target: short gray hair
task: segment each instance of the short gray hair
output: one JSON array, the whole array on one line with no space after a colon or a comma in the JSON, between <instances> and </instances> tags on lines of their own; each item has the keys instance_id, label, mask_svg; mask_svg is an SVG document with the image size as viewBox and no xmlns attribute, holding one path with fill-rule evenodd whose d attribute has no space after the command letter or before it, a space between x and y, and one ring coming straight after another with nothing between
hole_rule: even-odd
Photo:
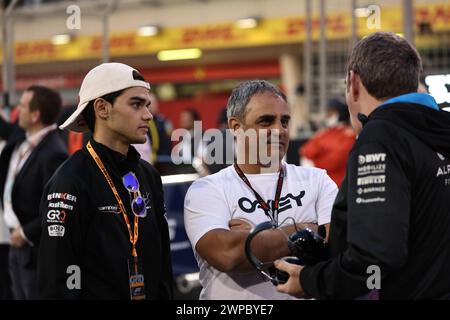
<instances>
[{"instance_id":1,"label":"short gray hair","mask_svg":"<svg viewBox=\"0 0 450 320\"><path fill-rule=\"evenodd\" d=\"M250 80L241 83L233 89L231 94L228 100L227 107L227 118L234 117L240 119L238 120L243 120L245 115L246 107L252 97L256 94L267 92L271 92L276 96L281 97L286 103L287 101L286 96L282 93L280 89L271 83L267 81L263 80Z\"/></svg>"}]
</instances>

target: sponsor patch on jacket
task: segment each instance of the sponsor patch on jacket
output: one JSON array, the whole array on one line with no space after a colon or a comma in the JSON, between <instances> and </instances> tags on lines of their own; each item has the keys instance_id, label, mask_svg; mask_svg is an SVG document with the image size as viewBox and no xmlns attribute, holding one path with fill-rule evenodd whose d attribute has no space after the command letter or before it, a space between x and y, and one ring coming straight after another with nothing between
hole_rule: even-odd
<instances>
[{"instance_id":1,"label":"sponsor patch on jacket","mask_svg":"<svg viewBox=\"0 0 450 320\"><path fill-rule=\"evenodd\" d=\"M357 194L362 195L360 194L364 194L376 192L385 192L385 186L382 186L378 187L371 187L365 188L359 187L357 190Z\"/></svg>"},{"instance_id":2,"label":"sponsor patch on jacket","mask_svg":"<svg viewBox=\"0 0 450 320\"><path fill-rule=\"evenodd\" d=\"M382 196L386 191L386 180L387 164L386 162L387 158L386 153L370 153L372 154L358 155L358 161L356 185L357 187L355 191L360 196L355 199L356 204L366 204L386 201L386 198ZM373 196L372 193L377 193L381 196ZM363 196L371 196L371 198L366 198Z\"/></svg>"},{"instance_id":3,"label":"sponsor patch on jacket","mask_svg":"<svg viewBox=\"0 0 450 320\"><path fill-rule=\"evenodd\" d=\"M49 210L47 213L47 222L52 223L64 223L65 219L66 221L67 213L63 210Z\"/></svg>"},{"instance_id":4,"label":"sponsor patch on jacket","mask_svg":"<svg viewBox=\"0 0 450 320\"><path fill-rule=\"evenodd\" d=\"M438 156L440 160L444 161L446 158L441 154L437 152L437 156Z\"/></svg>"},{"instance_id":5,"label":"sponsor patch on jacket","mask_svg":"<svg viewBox=\"0 0 450 320\"><path fill-rule=\"evenodd\" d=\"M47 200L49 201L53 199L57 199L66 200L70 201L75 202L77 201L77 197L73 195L66 193L52 193L47 195Z\"/></svg>"},{"instance_id":6,"label":"sponsor patch on jacket","mask_svg":"<svg viewBox=\"0 0 450 320\"><path fill-rule=\"evenodd\" d=\"M366 199L368 198L363 198L357 197L359 198L356 198L355 202L358 204L372 203L377 202L385 202L386 200L386 198L381 197L377 197Z\"/></svg>"},{"instance_id":7,"label":"sponsor patch on jacket","mask_svg":"<svg viewBox=\"0 0 450 320\"><path fill-rule=\"evenodd\" d=\"M369 176L361 178L357 178L357 184L358 186L362 186L376 184L383 184L385 183L386 175L372 175L374 176Z\"/></svg>"},{"instance_id":8,"label":"sponsor patch on jacket","mask_svg":"<svg viewBox=\"0 0 450 320\"><path fill-rule=\"evenodd\" d=\"M386 157L386 153L375 153L373 154L359 155L358 158L358 164L361 165L370 163L385 162Z\"/></svg>"},{"instance_id":9,"label":"sponsor patch on jacket","mask_svg":"<svg viewBox=\"0 0 450 320\"><path fill-rule=\"evenodd\" d=\"M69 210L73 210L73 205L70 205L62 201L58 201L60 202L52 202L48 203L48 208L53 208L60 209L58 208Z\"/></svg>"},{"instance_id":10,"label":"sponsor patch on jacket","mask_svg":"<svg viewBox=\"0 0 450 320\"><path fill-rule=\"evenodd\" d=\"M370 175L377 174L384 174L386 170L386 164L384 163L377 163L379 164L365 165L360 166L357 168L358 172L358 176Z\"/></svg>"},{"instance_id":11,"label":"sponsor patch on jacket","mask_svg":"<svg viewBox=\"0 0 450 320\"><path fill-rule=\"evenodd\" d=\"M107 205L109 206L104 206L98 207L99 212L104 213L108 213L119 214L120 212L120 211L117 205Z\"/></svg>"},{"instance_id":12,"label":"sponsor patch on jacket","mask_svg":"<svg viewBox=\"0 0 450 320\"><path fill-rule=\"evenodd\" d=\"M61 225L51 225L49 226L48 227L48 232L49 236L54 237L63 237L65 232L65 227Z\"/></svg>"},{"instance_id":13,"label":"sponsor patch on jacket","mask_svg":"<svg viewBox=\"0 0 450 320\"><path fill-rule=\"evenodd\" d=\"M436 177L438 177L442 175L444 176L445 175L450 175L450 165L446 165L438 167L437 174L436 172Z\"/></svg>"}]
</instances>

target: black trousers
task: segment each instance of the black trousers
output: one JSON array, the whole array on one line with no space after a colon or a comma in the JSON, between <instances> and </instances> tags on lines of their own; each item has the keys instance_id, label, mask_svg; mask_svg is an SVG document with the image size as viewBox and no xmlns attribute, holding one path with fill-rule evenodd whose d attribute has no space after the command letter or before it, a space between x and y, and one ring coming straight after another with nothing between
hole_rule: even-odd
<instances>
[{"instance_id":1,"label":"black trousers","mask_svg":"<svg viewBox=\"0 0 450 320\"><path fill-rule=\"evenodd\" d=\"M37 300L37 268L34 260L35 248L28 245L23 246L25 247L19 248L11 247L9 251L9 269L12 282L12 286L13 298L16 300Z\"/></svg>"},{"instance_id":2,"label":"black trousers","mask_svg":"<svg viewBox=\"0 0 450 320\"><path fill-rule=\"evenodd\" d=\"M8 300L12 299L11 282L9 271L9 250L10 246L7 244L0 244L0 300Z\"/></svg>"}]
</instances>

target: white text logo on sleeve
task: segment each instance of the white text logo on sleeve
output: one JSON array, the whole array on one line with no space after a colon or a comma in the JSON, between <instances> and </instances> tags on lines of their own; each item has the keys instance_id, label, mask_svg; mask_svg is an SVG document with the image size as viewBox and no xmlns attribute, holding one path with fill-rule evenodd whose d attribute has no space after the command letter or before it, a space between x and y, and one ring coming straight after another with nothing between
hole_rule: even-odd
<instances>
[{"instance_id":1,"label":"white text logo on sleeve","mask_svg":"<svg viewBox=\"0 0 450 320\"><path fill-rule=\"evenodd\" d=\"M51 225L49 226L48 227L48 232L49 236L54 237L63 237L65 232L65 227L61 225Z\"/></svg>"}]
</instances>

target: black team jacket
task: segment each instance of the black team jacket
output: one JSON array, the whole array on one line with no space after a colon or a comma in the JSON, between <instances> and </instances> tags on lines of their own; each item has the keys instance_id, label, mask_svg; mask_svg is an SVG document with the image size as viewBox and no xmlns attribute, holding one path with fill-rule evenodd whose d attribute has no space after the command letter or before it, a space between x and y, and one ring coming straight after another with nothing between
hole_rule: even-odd
<instances>
[{"instance_id":1,"label":"black team jacket","mask_svg":"<svg viewBox=\"0 0 450 320\"><path fill-rule=\"evenodd\" d=\"M85 147L73 155L55 174L47 185L42 198L40 209L43 227L38 262L38 285L40 299L130 299L130 292L128 270L128 261L131 257L132 247L124 218L120 212L117 201L105 178ZM131 145L126 157L91 139L92 146L103 162L122 200L127 211L132 230L134 230L134 217L130 206L131 196L122 183L122 176L131 171L135 173L139 181L141 193L147 203L147 216L139 219L139 236L136 247L138 255L143 261L146 299L171 299L173 295L170 246L161 179L157 172L151 165L140 159L136 150ZM75 277L78 269L81 276L78 287Z\"/></svg>"},{"instance_id":2,"label":"black team jacket","mask_svg":"<svg viewBox=\"0 0 450 320\"><path fill-rule=\"evenodd\" d=\"M314 266L305 267L300 274L301 283L306 293L313 297L321 299L353 299L366 295L370 289L379 289L379 299L450 299L450 279L449 275L450 257L450 112L438 111L416 103L391 103L380 106L371 113L349 156L346 178L339 191L332 211L329 245L331 258ZM377 285L374 268L369 266L379 266L381 278Z\"/></svg>"}]
</instances>

